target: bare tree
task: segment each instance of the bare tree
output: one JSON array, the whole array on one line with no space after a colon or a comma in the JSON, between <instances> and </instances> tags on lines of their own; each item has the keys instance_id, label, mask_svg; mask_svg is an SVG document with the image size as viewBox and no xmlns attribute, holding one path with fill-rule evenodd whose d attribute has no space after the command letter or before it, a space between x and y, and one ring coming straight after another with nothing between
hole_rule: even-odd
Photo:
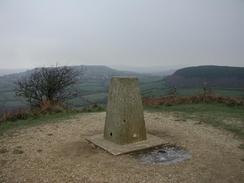
<instances>
[{"instance_id":1,"label":"bare tree","mask_svg":"<svg viewBox=\"0 0 244 183\"><path fill-rule=\"evenodd\" d=\"M53 104L59 103L63 103L66 98L72 97L73 94L71 89L68 88L77 82L77 78L78 74L73 68L69 67L59 67L55 66L57 67L38 68L33 71L29 77L23 78L17 81L15 91L17 96L21 96L26 98L29 103L33 106L40 106L47 101Z\"/></svg>"}]
</instances>

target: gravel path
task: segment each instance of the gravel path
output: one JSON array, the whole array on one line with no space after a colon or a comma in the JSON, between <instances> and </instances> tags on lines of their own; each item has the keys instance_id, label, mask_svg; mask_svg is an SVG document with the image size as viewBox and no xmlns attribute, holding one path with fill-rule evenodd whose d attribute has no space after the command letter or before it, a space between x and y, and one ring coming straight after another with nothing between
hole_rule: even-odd
<instances>
[{"instance_id":1,"label":"gravel path","mask_svg":"<svg viewBox=\"0 0 244 183\"><path fill-rule=\"evenodd\" d=\"M0 182L55 182L59 183L64 182L107 183L107 182L116 183L120 182L151 183L177 182L184 183L224 183L228 182L235 183L244 183L244 151L237 147L244 141L233 138L230 133L190 120L182 121L169 113L153 113L145 112L145 119L148 132L155 135L166 139L169 143L178 145L185 148L192 153L192 159L177 164L167 165L145 164L141 163L130 155L113 156L87 143L84 138L87 136L102 133L105 117L105 113L87 113L76 115L71 119L59 123L45 124L16 131L13 135L0 137Z\"/></svg>"}]
</instances>

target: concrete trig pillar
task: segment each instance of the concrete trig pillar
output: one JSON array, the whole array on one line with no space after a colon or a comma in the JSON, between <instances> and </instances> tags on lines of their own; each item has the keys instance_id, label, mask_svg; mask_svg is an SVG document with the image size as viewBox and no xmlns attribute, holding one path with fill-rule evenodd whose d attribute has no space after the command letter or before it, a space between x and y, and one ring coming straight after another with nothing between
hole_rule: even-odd
<instances>
[{"instance_id":1,"label":"concrete trig pillar","mask_svg":"<svg viewBox=\"0 0 244 183\"><path fill-rule=\"evenodd\" d=\"M138 83L138 79L135 77L113 77L111 81L109 89L107 109L105 125L104 132L104 138L117 144L127 144L145 140L147 139L146 135L145 120L144 122L143 107L139 87Z\"/></svg>"}]
</instances>

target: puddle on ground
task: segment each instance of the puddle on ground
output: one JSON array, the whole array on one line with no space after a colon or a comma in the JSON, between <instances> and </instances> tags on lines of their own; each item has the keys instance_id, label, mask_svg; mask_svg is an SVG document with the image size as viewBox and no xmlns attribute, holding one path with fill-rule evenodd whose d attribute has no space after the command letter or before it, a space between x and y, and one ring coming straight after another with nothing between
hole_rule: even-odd
<instances>
[{"instance_id":1,"label":"puddle on ground","mask_svg":"<svg viewBox=\"0 0 244 183\"><path fill-rule=\"evenodd\" d=\"M131 155L140 161L140 162L150 164L165 164L163 165L175 164L191 158L191 154L189 152L182 148L174 146L159 146L161 147L156 147L151 149L137 152L136 152Z\"/></svg>"}]
</instances>

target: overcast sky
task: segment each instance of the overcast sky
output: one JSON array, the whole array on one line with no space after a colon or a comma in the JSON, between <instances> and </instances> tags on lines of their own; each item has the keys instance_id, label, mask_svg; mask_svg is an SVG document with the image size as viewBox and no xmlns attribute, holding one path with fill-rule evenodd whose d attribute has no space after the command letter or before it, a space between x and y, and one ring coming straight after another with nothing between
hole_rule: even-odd
<instances>
[{"instance_id":1,"label":"overcast sky","mask_svg":"<svg viewBox=\"0 0 244 183\"><path fill-rule=\"evenodd\" d=\"M146 67L180 65L203 65L208 64L223 65L244 66L244 0L39 0L0 0L0 68L28 68L41 66L62 65L79 65L83 64L141 66Z\"/></svg>"}]
</instances>

